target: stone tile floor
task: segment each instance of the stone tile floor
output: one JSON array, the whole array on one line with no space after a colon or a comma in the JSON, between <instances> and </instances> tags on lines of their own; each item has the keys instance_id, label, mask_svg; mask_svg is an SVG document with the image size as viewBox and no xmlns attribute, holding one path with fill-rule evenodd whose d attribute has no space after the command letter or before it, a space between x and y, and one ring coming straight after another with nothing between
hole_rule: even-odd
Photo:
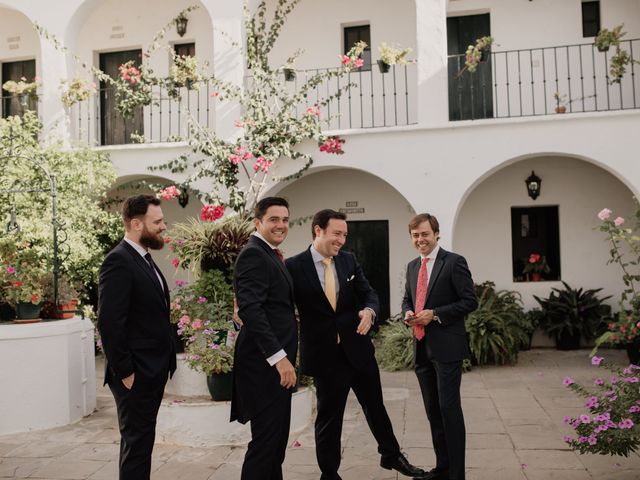
<instances>
[{"instance_id":1,"label":"stone tile floor","mask_svg":"<svg viewBox=\"0 0 640 480\"><path fill-rule=\"evenodd\" d=\"M581 414L583 401L562 385L562 379L568 374L581 383L595 378L595 368L590 366L587 350L561 352L549 349L535 349L521 354L517 366L477 368L464 375L462 391L467 430L467 480L499 479L512 480L579 480L588 479L623 480L640 479L640 454L633 454L628 458L577 454L568 449L561 438L571 430L562 423L563 416ZM0 436L0 478L112 480L117 478L118 438L114 404L108 390L99 388L97 412L73 425L50 430ZM426 468L433 467L434 457L426 417L414 373L410 372L382 373L386 404L401 445L411 461ZM196 448L157 444L154 451L152 479L157 480L238 480L245 449L241 447ZM398 478L397 474L379 468L375 443L354 396L349 399L343 433L343 461L340 473L344 480L389 480ZM315 456L312 424L291 439L284 467L286 480L319 479ZM605 351L604 355L621 363L626 359L623 351Z\"/></svg>"}]
</instances>

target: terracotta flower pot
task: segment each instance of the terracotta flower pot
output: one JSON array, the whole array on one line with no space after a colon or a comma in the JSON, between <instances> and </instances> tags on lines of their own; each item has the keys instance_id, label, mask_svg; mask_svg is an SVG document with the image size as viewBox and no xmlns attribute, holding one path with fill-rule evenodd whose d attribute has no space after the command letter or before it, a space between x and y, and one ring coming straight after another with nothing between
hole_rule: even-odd
<instances>
[{"instance_id":1,"label":"terracotta flower pot","mask_svg":"<svg viewBox=\"0 0 640 480\"><path fill-rule=\"evenodd\" d=\"M559 105L555 107L555 112L558 113L565 113L566 111L566 106L564 105Z\"/></svg>"},{"instance_id":2,"label":"terracotta flower pot","mask_svg":"<svg viewBox=\"0 0 640 480\"><path fill-rule=\"evenodd\" d=\"M530 279L534 282L538 282L542 280L542 275L539 273L531 273Z\"/></svg>"}]
</instances>

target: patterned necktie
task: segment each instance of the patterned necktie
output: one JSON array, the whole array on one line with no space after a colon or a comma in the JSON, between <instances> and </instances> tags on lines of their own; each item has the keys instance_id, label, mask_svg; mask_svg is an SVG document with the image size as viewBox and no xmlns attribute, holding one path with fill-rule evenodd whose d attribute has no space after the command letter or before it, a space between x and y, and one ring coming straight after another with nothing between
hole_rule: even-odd
<instances>
[{"instance_id":1,"label":"patterned necktie","mask_svg":"<svg viewBox=\"0 0 640 480\"><path fill-rule=\"evenodd\" d=\"M281 250L277 248L273 249L276 254L280 260L280 261L284 263L284 258L283 254Z\"/></svg>"},{"instance_id":2,"label":"patterned necktie","mask_svg":"<svg viewBox=\"0 0 640 480\"><path fill-rule=\"evenodd\" d=\"M336 300L336 291L335 278L331 258L324 258L322 262L325 268L324 277L324 288L326 296L334 311L336 310L337 301Z\"/></svg>"},{"instance_id":3,"label":"patterned necktie","mask_svg":"<svg viewBox=\"0 0 640 480\"><path fill-rule=\"evenodd\" d=\"M419 314L424 309L426 298L428 282L428 275L427 264L429 259L425 256L422 260L418 275L416 294L415 315ZM418 341L425 337L425 330L424 325L415 325L413 328L413 334Z\"/></svg>"}]
</instances>

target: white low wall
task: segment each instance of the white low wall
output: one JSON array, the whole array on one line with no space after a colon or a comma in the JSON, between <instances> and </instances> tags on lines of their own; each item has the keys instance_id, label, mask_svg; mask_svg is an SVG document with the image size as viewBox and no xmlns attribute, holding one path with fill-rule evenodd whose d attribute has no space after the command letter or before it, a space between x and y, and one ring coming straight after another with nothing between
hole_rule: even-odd
<instances>
[{"instance_id":1,"label":"white low wall","mask_svg":"<svg viewBox=\"0 0 640 480\"><path fill-rule=\"evenodd\" d=\"M210 447L218 445L245 445L251 440L250 424L243 425L237 422L229 422L231 401L223 402L214 402L205 397L197 397L193 396L174 399L170 397L165 397L160 408L156 430L156 441L160 443L198 447ZM310 388L305 388L293 394L290 432L294 433L303 430L311 420L313 393Z\"/></svg>"},{"instance_id":2,"label":"white low wall","mask_svg":"<svg viewBox=\"0 0 640 480\"><path fill-rule=\"evenodd\" d=\"M90 320L75 318L23 325L9 324L0 324L0 434L6 434L51 428L70 424L93 412L96 405L96 384L94 350L94 327Z\"/></svg>"}]
</instances>

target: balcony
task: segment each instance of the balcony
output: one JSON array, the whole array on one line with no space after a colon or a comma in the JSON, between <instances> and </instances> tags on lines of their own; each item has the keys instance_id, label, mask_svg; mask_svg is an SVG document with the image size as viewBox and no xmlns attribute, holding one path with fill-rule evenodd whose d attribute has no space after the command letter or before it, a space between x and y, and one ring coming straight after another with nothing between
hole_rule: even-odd
<instances>
[{"instance_id":1,"label":"balcony","mask_svg":"<svg viewBox=\"0 0 640 480\"><path fill-rule=\"evenodd\" d=\"M113 89L102 89L98 95L71 107L69 111L73 142L82 145L117 145L141 142L156 143L189 139L188 122L190 118L207 128L215 128L215 109L219 100L211 95L215 89L205 82L198 90L181 89L181 99L172 99L162 87L155 87L153 95L155 101L150 105L139 109L132 118L124 119L115 108ZM388 73L382 74L375 64L369 70L352 72L342 79L333 78L315 87L297 107L297 113L302 116L308 107L317 104L341 91L341 94L320 108L323 128L331 130L400 126L416 124L416 87L417 83L415 63L401 66L392 66ZM291 93L297 91L310 77L330 69L297 70L295 80L283 83ZM244 80L248 83L252 80L248 78Z\"/></svg>"},{"instance_id":2,"label":"balcony","mask_svg":"<svg viewBox=\"0 0 640 480\"><path fill-rule=\"evenodd\" d=\"M612 111L640 108L640 66L632 61L626 68L626 72L619 82L610 83L609 70L610 60L614 52L599 52L592 43L552 47L492 52L487 61L480 64L475 73L462 72L465 60L464 55L449 56L449 119L453 121L474 119L523 117L555 114L559 103L565 105L567 113ZM621 41L621 46L636 62L640 60L640 39ZM556 98L556 92L560 98L560 103Z\"/></svg>"}]
</instances>

